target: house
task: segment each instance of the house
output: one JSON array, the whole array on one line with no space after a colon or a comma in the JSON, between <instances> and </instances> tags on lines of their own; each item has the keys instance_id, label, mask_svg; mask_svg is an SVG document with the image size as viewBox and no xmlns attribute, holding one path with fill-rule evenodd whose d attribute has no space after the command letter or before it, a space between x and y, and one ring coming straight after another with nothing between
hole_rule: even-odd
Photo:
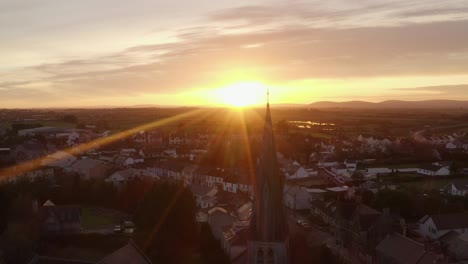
<instances>
[{"instance_id":1,"label":"house","mask_svg":"<svg viewBox=\"0 0 468 264\"><path fill-rule=\"evenodd\" d=\"M44 157L48 152L48 150L46 146L42 144L33 142L28 142L17 146L17 147L13 149L12 154L14 158L18 163L23 162L28 160L32 160Z\"/></svg>"},{"instance_id":2,"label":"house","mask_svg":"<svg viewBox=\"0 0 468 264\"><path fill-rule=\"evenodd\" d=\"M335 224L336 202L334 200L328 201L318 199L316 200L311 201L311 215L319 219L321 219L321 221L327 225L331 226L335 226Z\"/></svg>"},{"instance_id":3,"label":"house","mask_svg":"<svg viewBox=\"0 0 468 264\"><path fill-rule=\"evenodd\" d=\"M357 161L347 160L343 163L346 165L347 169L349 172L353 172L357 170L357 162L355 162Z\"/></svg>"},{"instance_id":4,"label":"house","mask_svg":"<svg viewBox=\"0 0 468 264\"><path fill-rule=\"evenodd\" d=\"M302 166L296 161L291 161L283 159L278 159L281 164L282 170L287 179L300 178L305 178L309 176L309 172Z\"/></svg>"},{"instance_id":5,"label":"house","mask_svg":"<svg viewBox=\"0 0 468 264\"><path fill-rule=\"evenodd\" d=\"M38 217L40 229L42 234L47 235L54 234L58 234L77 233L81 232L81 209L79 206L71 205L56 206L54 203L48 200L38 209Z\"/></svg>"},{"instance_id":6,"label":"house","mask_svg":"<svg viewBox=\"0 0 468 264\"><path fill-rule=\"evenodd\" d=\"M448 142L445 146L446 149L449 150L455 150L460 148L460 145L455 143L456 142Z\"/></svg>"},{"instance_id":7,"label":"house","mask_svg":"<svg viewBox=\"0 0 468 264\"><path fill-rule=\"evenodd\" d=\"M440 238L445 238L443 245L450 262L452 263L466 261L468 260L468 233L462 233L462 234L452 231Z\"/></svg>"},{"instance_id":8,"label":"house","mask_svg":"<svg viewBox=\"0 0 468 264\"><path fill-rule=\"evenodd\" d=\"M218 191L216 187L210 187L202 185L195 184L191 184L193 185L190 185L190 189L195 198L196 204L199 207L204 209L207 208L211 208L215 206L216 200L216 195Z\"/></svg>"},{"instance_id":9,"label":"house","mask_svg":"<svg viewBox=\"0 0 468 264\"><path fill-rule=\"evenodd\" d=\"M420 219L419 224L418 232L423 236L432 239L436 240L451 231L455 231L459 233L464 233L468 231L468 214L464 213L460 213L458 214L451 214L431 215L427 215Z\"/></svg>"},{"instance_id":10,"label":"house","mask_svg":"<svg viewBox=\"0 0 468 264\"><path fill-rule=\"evenodd\" d=\"M242 221L248 221L250 218L251 217L253 204L252 201L248 201L242 205L237 209L237 217Z\"/></svg>"},{"instance_id":11,"label":"house","mask_svg":"<svg viewBox=\"0 0 468 264\"><path fill-rule=\"evenodd\" d=\"M394 222L400 221L400 219L392 216L389 212L382 213L372 208L358 202L347 201L345 202L338 202L336 206L335 231L337 243L348 249L350 253L362 261L369 264L375 254L376 245L382 241L385 237L393 231Z\"/></svg>"},{"instance_id":12,"label":"house","mask_svg":"<svg viewBox=\"0 0 468 264\"><path fill-rule=\"evenodd\" d=\"M163 138L161 134L155 131L145 131L143 130L132 136L132 141L136 143L143 144L148 144L157 143L161 144L163 142Z\"/></svg>"},{"instance_id":13,"label":"house","mask_svg":"<svg viewBox=\"0 0 468 264\"><path fill-rule=\"evenodd\" d=\"M185 186L192 184L194 176L194 173L197 168L197 166L195 165L188 165L184 167L182 171L182 175L183 181Z\"/></svg>"},{"instance_id":14,"label":"house","mask_svg":"<svg viewBox=\"0 0 468 264\"><path fill-rule=\"evenodd\" d=\"M429 164L425 165L421 165L417 170L417 173L420 174L430 176L446 176L450 175L450 169L447 167L442 166L433 164Z\"/></svg>"},{"instance_id":15,"label":"house","mask_svg":"<svg viewBox=\"0 0 468 264\"><path fill-rule=\"evenodd\" d=\"M310 195L305 187L299 186L291 186L285 185L284 202L285 206L291 209L296 210L303 210L310 209Z\"/></svg>"},{"instance_id":16,"label":"house","mask_svg":"<svg viewBox=\"0 0 468 264\"><path fill-rule=\"evenodd\" d=\"M124 167L128 167L139 163L143 163L144 161L144 154L142 150L138 151L135 149L121 149L119 154L116 158L115 161L118 166Z\"/></svg>"},{"instance_id":17,"label":"house","mask_svg":"<svg viewBox=\"0 0 468 264\"><path fill-rule=\"evenodd\" d=\"M388 236L376 246L376 264L427 264L444 263L438 261L442 259L440 259L435 253L426 251L424 245L417 242L401 235L396 233L395 233Z\"/></svg>"},{"instance_id":18,"label":"house","mask_svg":"<svg viewBox=\"0 0 468 264\"><path fill-rule=\"evenodd\" d=\"M88 261L77 259L69 259L52 257L42 256L35 255L28 264L129 264L127 263L136 264L151 264L152 262L136 244L132 239L130 242L110 254L106 256L101 260L97 262L93 261Z\"/></svg>"},{"instance_id":19,"label":"house","mask_svg":"<svg viewBox=\"0 0 468 264\"><path fill-rule=\"evenodd\" d=\"M239 184L237 183L225 181L223 181L223 185L222 183L223 189L224 191L233 193L237 193Z\"/></svg>"},{"instance_id":20,"label":"house","mask_svg":"<svg viewBox=\"0 0 468 264\"><path fill-rule=\"evenodd\" d=\"M223 232L222 241L222 246L224 251L229 258L231 263L235 264L240 263L247 263L247 242L250 234L248 226L241 229L231 228Z\"/></svg>"},{"instance_id":21,"label":"house","mask_svg":"<svg viewBox=\"0 0 468 264\"><path fill-rule=\"evenodd\" d=\"M46 166L64 168L71 166L77 159L76 157L69 153L64 151L58 151L54 153L49 155L42 160L41 163L44 166Z\"/></svg>"},{"instance_id":22,"label":"house","mask_svg":"<svg viewBox=\"0 0 468 264\"><path fill-rule=\"evenodd\" d=\"M139 247L131 240L128 244L107 256L98 262L97 264L125 264L129 263L134 264L150 264L152 263L149 259Z\"/></svg>"},{"instance_id":23,"label":"house","mask_svg":"<svg viewBox=\"0 0 468 264\"><path fill-rule=\"evenodd\" d=\"M169 179L176 181L182 181L184 180L183 176L183 172L186 165L183 163L178 161L174 161L170 160L162 164L161 167L163 171L164 176L165 176Z\"/></svg>"},{"instance_id":24,"label":"house","mask_svg":"<svg viewBox=\"0 0 468 264\"><path fill-rule=\"evenodd\" d=\"M109 172L113 167L112 165L99 160L87 158L82 159L78 160L71 165L67 170L70 172L76 173L82 177L86 179L99 178L103 178L107 176Z\"/></svg>"},{"instance_id":25,"label":"house","mask_svg":"<svg viewBox=\"0 0 468 264\"><path fill-rule=\"evenodd\" d=\"M14 182L20 179L27 179L27 181L34 181L40 178L46 178L51 179L54 175L54 170L53 168L45 167L41 167L30 170L27 171L20 174L16 174L16 167L13 167L13 169L7 172L11 174L2 175L0 179L0 181L3 181Z\"/></svg>"},{"instance_id":26,"label":"house","mask_svg":"<svg viewBox=\"0 0 468 264\"><path fill-rule=\"evenodd\" d=\"M149 178L152 176L148 171L139 169L130 168L128 169L120 170L113 173L107 178L105 180L106 182L110 182L111 183L116 187L120 187L122 186L129 181L130 181L134 179L140 179L144 177L148 177ZM157 178L155 175L153 178Z\"/></svg>"},{"instance_id":27,"label":"house","mask_svg":"<svg viewBox=\"0 0 468 264\"><path fill-rule=\"evenodd\" d=\"M331 169L331 171L336 175L343 175L347 173L348 173L348 167L344 164L340 164L336 166L333 166Z\"/></svg>"},{"instance_id":28,"label":"house","mask_svg":"<svg viewBox=\"0 0 468 264\"><path fill-rule=\"evenodd\" d=\"M169 139L168 141L169 145L181 145L186 143L185 136L181 135L171 134L169 135Z\"/></svg>"},{"instance_id":29,"label":"house","mask_svg":"<svg viewBox=\"0 0 468 264\"><path fill-rule=\"evenodd\" d=\"M449 195L456 196L466 196L468 193L468 181L466 180L456 180L452 182L451 182L441 189L441 193L442 192Z\"/></svg>"},{"instance_id":30,"label":"house","mask_svg":"<svg viewBox=\"0 0 468 264\"><path fill-rule=\"evenodd\" d=\"M221 240L223 233L226 227L227 228L231 227L237 219L233 216L230 215L226 209L220 207L216 207L211 209L208 211L208 223L212 231L213 235L217 240Z\"/></svg>"}]
</instances>

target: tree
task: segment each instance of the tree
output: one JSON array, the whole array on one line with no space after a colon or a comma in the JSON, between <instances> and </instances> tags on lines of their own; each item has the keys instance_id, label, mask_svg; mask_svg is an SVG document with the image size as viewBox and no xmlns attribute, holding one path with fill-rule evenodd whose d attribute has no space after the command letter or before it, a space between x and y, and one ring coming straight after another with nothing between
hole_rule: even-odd
<instances>
[{"instance_id":1,"label":"tree","mask_svg":"<svg viewBox=\"0 0 468 264\"><path fill-rule=\"evenodd\" d=\"M70 115L66 115L63 117L63 121L69 123L77 124L78 122L78 118L74 115L68 114Z\"/></svg>"},{"instance_id":2,"label":"tree","mask_svg":"<svg viewBox=\"0 0 468 264\"><path fill-rule=\"evenodd\" d=\"M204 263L209 264L226 263L230 263L228 256L224 252L219 243L213 235L211 231L210 227L207 223L203 223L201 227L200 238L200 249L201 257Z\"/></svg>"},{"instance_id":3,"label":"tree","mask_svg":"<svg viewBox=\"0 0 468 264\"><path fill-rule=\"evenodd\" d=\"M185 263L189 261L192 256L192 251L197 242L198 230L195 219L196 209L196 205L191 192L181 184L177 184L163 181L157 181L145 195L138 207L134 216L134 220L138 228L136 239L148 256L156 263Z\"/></svg>"}]
</instances>

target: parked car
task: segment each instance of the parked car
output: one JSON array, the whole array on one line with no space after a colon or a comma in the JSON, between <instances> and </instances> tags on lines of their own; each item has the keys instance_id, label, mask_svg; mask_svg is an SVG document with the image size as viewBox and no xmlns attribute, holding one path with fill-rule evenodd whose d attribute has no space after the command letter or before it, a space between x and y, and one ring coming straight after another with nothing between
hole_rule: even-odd
<instances>
[{"instance_id":1,"label":"parked car","mask_svg":"<svg viewBox=\"0 0 468 264\"><path fill-rule=\"evenodd\" d=\"M114 232L117 233L121 233L123 231L120 225L115 225L114 228Z\"/></svg>"}]
</instances>

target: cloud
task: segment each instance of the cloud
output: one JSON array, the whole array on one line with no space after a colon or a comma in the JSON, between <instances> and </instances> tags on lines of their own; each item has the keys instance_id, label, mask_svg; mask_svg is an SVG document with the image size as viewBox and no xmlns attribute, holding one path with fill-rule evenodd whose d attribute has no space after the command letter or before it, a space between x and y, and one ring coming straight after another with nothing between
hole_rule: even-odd
<instances>
[{"instance_id":1,"label":"cloud","mask_svg":"<svg viewBox=\"0 0 468 264\"><path fill-rule=\"evenodd\" d=\"M438 14L437 10L450 15L457 10L453 8L437 8L409 11L419 3L415 1L398 1L385 4L373 4L362 7L333 8L323 6L317 1L318 8L314 11L311 5L295 2L270 6L247 6L222 10L208 15L206 25L186 28L177 32L172 42L150 45L137 45L112 54L37 65L26 69L35 72L34 76L22 81L5 82L0 85L10 89L0 91L1 95L19 98L21 94L32 95L31 89L47 91L43 94L35 94L36 98L50 96L75 96L79 98L114 96L135 96L145 94L173 94L196 88L207 88L239 78L258 78L278 83L304 79L323 78L360 78L382 76L441 75L465 74L468 67L468 20L453 20L430 22L411 22L414 17ZM369 23L376 14L389 19L381 25ZM333 20L338 20L341 26L330 26ZM36 83L43 83L35 88L31 88ZM393 25L387 21L399 21ZM265 27L260 30L255 27Z\"/></svg>"},{"instance_id":2,"label":"cloud","mask_svg":"<svg viewBox=\"0 0 468 264\"><path fill-rule=\"evenodd\" d=\"M468 90L468 84L462 84L458 85L451 85L429 86L424 87L406 88L398 88L392 89L401 92L405 92L409 94L425 96L424 95L439 97L442 98L446 97L457 98L465 98L467 94Z\"/></svg>"}]
</instances>

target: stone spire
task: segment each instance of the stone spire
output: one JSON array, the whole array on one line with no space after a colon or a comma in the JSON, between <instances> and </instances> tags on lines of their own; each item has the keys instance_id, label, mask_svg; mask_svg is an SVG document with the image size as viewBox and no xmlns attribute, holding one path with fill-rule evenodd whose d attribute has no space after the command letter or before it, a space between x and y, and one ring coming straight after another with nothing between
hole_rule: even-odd
<instances>
[{"instance_id":1,"label":"stone spire","mask_svg":"<svg viewBox=\"0 0 468 264\"><path fill-rule=\"evenodd\" d=\"M275 143L273 131L268 92L268 96L262 142L261 147L261 151L257 160L257 173L254 186L254 210L251 223L252 237L253 240L265 242L274 242L285 241L287 238L287 223L283 203L283 198L284 178L280 171L277 159Z\"/></svg>"}]
</instances>

